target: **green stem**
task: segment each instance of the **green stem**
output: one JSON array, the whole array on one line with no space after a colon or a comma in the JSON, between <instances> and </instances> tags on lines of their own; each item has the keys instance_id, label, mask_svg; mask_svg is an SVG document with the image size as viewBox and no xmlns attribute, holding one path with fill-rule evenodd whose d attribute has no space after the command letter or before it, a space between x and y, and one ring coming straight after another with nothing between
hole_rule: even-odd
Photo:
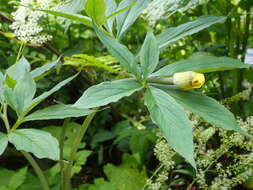
<instances>
[{"instance_id":1,"label":"green stem","mask_svg":"<svg viewBox=\"0 0 253 190\"><path fill-rule=\"evenodd\" d=\"M44 190L50 190L50 188L45 176L43 173L43 172L37 163L32 156L28 153L24 151L21 151L22 153L29 162L33 168L39 178L39 179Z\"/></svg>"},{"instance_id":2,"label":"green stem","mask_svg":"<svg viewBox=\"0 0 253 190\"><path fill-rule=\"evenodd\" d=\"M24 117L23 116L19 116L16 122L13 126L11 130L12 131L16 130L23 122Z\"/></svg>"},{"instance_id":3,"label":"green stem","mask_svg":"<svg viewBox=\"0 0 253 190\"><path fill-rule=\"evenodd\" d=\"M66 168L64 168L64 186L63 190L69 190L71 187L71 168L73 164L75 157L77 151L83 137L89 125L96 113L97 112L94 112L87 116L82 125L77 134L77 136L74 141L72 147L69 159Z\"/></svg>"},{"instance_id":4,"label":"green stem","mask_svg":"<svg viewBox=\"0 0 253 190\"><path fill-rule=\"evenodd\" d=\"M10 131L10 125L8 119L7 110L7 106L8 108L7 104L3 104L3 114L1 114L1 117L5 125L5 126L8 134Z\"/></svg>"},{"instance_id":5,"label":"green stem","mask_svg":"<svg viewBox=\"0 0 253 190\"><path fill-rule=\"evenodd\" d=\"M156 167L156 169L152 175L149 179L150 180L152 180L156 175L164 166L162 163L157 169ZM148 183L146 183L141 190L145 190L145 189L148 185Z\"/></svg>"},{"instance_id":6,"label":"green stem","mask_svg":"<svg viewBox=\"0 0 253 190\"><path fill-rule=\"evenodd\" d=\"M60 139L59 145L60 149L60 160L61 176L61 186L63 190L64 187L64 165L63 154L64 146L64 142L66 131L67 126L70 120L68 117L67 119L65 119L62 127Z\"/></svg>"},{"instance_id":7,"label":"green stem","mask_svg":"<svg viewBox=\"0 0 253 190\"><path fill-rule=\"evenodd\" d=\"M19 49L16 59L16 61L17 63L20 58L22 53L22 52L24 48L25 47L23 42L22 42Z\"/></svg>"},{"instance_id":8,"label":"green stem","mask_svg":"<svg viewBox=\"0 0 253 190\"><path fill-rule=\"evenodd\" d=\"M167 84L173 84L173 77L151 77L147 79L147 82L152 83Z\"/></svg>"}]
</instances>

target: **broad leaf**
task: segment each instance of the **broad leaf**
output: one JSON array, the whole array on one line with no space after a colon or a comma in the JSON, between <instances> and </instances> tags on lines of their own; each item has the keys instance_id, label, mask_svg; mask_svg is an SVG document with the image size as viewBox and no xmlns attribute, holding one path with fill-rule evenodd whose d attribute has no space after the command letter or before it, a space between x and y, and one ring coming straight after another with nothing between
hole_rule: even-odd
<instances>
[{"instance_id":1,"label":"broad leaf","mask_svg":"<svg viewBox=\"0 0 253 190\"><path fill-rule=\"evenodd\" d=\"M166 86L167 85L159 85L160 88L164 90L186 109L194 113L195 114L200 116L207 121L224 129L229 130L233 130L243 134L252 138L252 136L248 134L240 128L239 127L233 114L222 105L220 104L214 99L198 92L190 91L182 91L178 89Z\"/></svg>"},{"instance_id":2,"label":"broad leaf","mask_svg":"<svg viewBox=\"0 0 253 190\"><path fill-rule=\"evenodd\" d=\"M246 64L245 64L240 61L239 60L227 57L204 56L203 56L199 56L191 58L181 61L167 65L151 75L154 76L168 76L178 72L193 71L201 73L211 72L225 70L229 70L239 68L247 68L250 66Z\"/></svg>"},{"instance_id":3,"label":"broad leaf","mask_svg":"<svg viewBox=\"0 0 253 190\"><path fill-rule=\"evenodd\" d=\"M62 81L55 86L50 90L45 92L39 96L33 99L29 105L30 106L27 106L24 112L26 113L24 114L26 114L41 102L45 99L52 94L57 91L68 83L75 78L78 74L77 74L73 76L68 78L63 81Z\"/></svg>"},{"instance_id":4,"label":"broad leaf","mask_svg":"<svg viewBox=\"0 0 253 190\"><path fill-rule=\"evenodd\" d=\"M106 0L106 13L105 11L106 16L110 16L117 8L117 2L116 4L115 0ZM108 20L107 18L106 24L105 26L109 33L110 32L112 35L113 31L113 26L115 19L115 17L114 16L110 17Z\"/></svg>"},{"instance_id":5,"label":"broad leaf","mask_svg":"<svg viewBox=\"0 0 253 190\"><path fill-rule=\"evenodd\" d=\"M8 144L8 139L6 134L0 132L0 155L2 155L6 148Z\"/></svg>"},{"instance_id":6,"label":"broad leaf","mask_svg":"<svg viewBox=\"0 0 253 190\"><path fill-rule=\"evenodd\" d=\"M36 90L36 85L30 73L26 73L20 80L18 80L16 85L14 89L14 97L16 100L17 106L15 111L20 115L27 106L30 105L31 102L35 94Z\"/></svg>"},{"instance_id":7,"label":"broad leaf","mask_svg":"<svg viewBox=\"0 0 253 190\"><path fill-rule=\"evenodd\" d=\"M191 35L200 31L211 26L212 25L218 23L224 23L226 19L226 17L222 16L203 16L201 17L200 17L194 21L188 22L184 24L180 25L176 27L169 28L160 34L156 36L159 46L159 48L163 48L170 44L171 43L190 35Z\"/></svg>"},{"instance_id":8,"label":"broad leaf","mask_svg":"<svg viewBox=\"0 0 253 190\"><path fill-rule=\"evenodd\" d=\"M20 130L15 130L15 131L8 134L8 138L11 143L15 146L17 150L22 150L24 151L33 153L36 157L41 158L48 158L54 160L58 160L59 158L59 144L56 138L54 137L49 133L41 130L33 129L18 129Z\"/></svg>"},{"instance_id":9,"label":"broad leaf","mask_svg":"<svg viewBox=\"0 0 253 190\"><path fill-rule=\"evenodd\" d=\"M135 56L129 51L127 47L122 44L121 45L118 41L111 37L107 35L101 31L94 25L94 28L98 36L102 42L108 49L113 56L115 56L122 65L127 71L132 73L137 77L141 76L140 75L140 69L135 60Z\"/></svg>"},{"instance_id":10,"label":"broad leaf","mask_svg":"<svg viewBox=\"0 0 253 190\"><path fill-rule=\"evenodd\" d=\"M40 76L48 71L54 67L59 63L60 63L60 58L61 58L60 56L57 60L49 64L47 64L37 68L30 72L33 78L36 78Z\"/></svg>"},{"instance_id":11,"label":"broad leaf","mask_svg":"<svg viewBox=\"0 0 253 190\"><path fill-rule=\"evenodd\" d=\"M85 10L89 17L91 17L96 24L99 25L103 24L105 21L105 15L106 7L105 0L87 0L85 6Z\"/></svg>"},{"instance_id":12,"label":"broad leaf","mask_svg":"<svg viewBox=\"0 0 253 190\"><path fill-rule=\"evenodd\" d=\"M23 77L26 73L30 71L30 66L29 62L24 58L26 57L22 57L18 62L10 67L6 70L6 75L8 75L12 79L16 81L17 81Z\"/></svg>"},{"instance_id":13,"label":"broad leaf","mask_svg":"<svg viewBox=\"0 0 253 190\"><path fill-rule=\"evenodd\" d=\"M119 40L122 36L133 23L134 23L141 13L147 6L150 2L150 0L124 0L119 4L118 9L121 9L131 4L131 3L135 3L131 8L121 13L116 17L117 25L117 37Z\"/></svg>"},{"instance_id":14,"label":"broad leaf","mask_svg":"<svg viewBox=\"0 0 253 190\"><path fill-rule=\"evenodd\" d=\"M141 89L142 89L143 86L139 83L133 80L129 79L125 80L118 80L110 82L104 82L97 85L91 87L87 89L77 102L73 105L76 107L81 108L90 108L102 106L106 105L110 103L115 102L122 98L126 96L130 96L133 93Z\"/></svg>"},{"instance_id":15,"label":"broad leaf","mask_svg":"<svg viewBox=\"0 0 253 190\"><path fill-rule=\"evenodd\" d=\"M149 32L147 35L143 45L141 49L140 56L141 65L144 79L146 79L155 69L159 61L159 48L155 37L152 32Z\"/></svg>"},{"instance_id":16,"label":"broad leaf","mask_svg":"<svg viewBox=\"0 0 253 190\"><path fill-rule=\"evenodd\" d=\"M16 110L18 106L17 105L17 101L14 95L14 93L12 89L6 85L4 87L3 96L6 103L14 110Z\"/></svg>"},{"instance_id":17,"label":"broad leaf","mask_svg":"<svg viewBox=\"0 0 253 190\"><path fill-rule=\"evenodd\" d=\"M153 87L149 87L146 92L145 97L145 103L150 113L152 119L158 126L161 130L166 139L175 151L182 155L192 166L196 168L195 162L193 156L193 152L194 148L193 148L192 125L188 119L186 114L181 106L169 95L165 92L159 89Z\"/></svg>"},{"instance_id":18,"label":"broad leaf","mask_svg":"<svg viewBox=\"0 0 253 190\"><path fill-rule=\"evenodd\" d=\"M16 172L15 173L11 178L9 182L9 185L8 185L10 189L11 190L15 190L24 183L24 182L26 178L27 172L27 167L23 168Z\"/></svg>"},{"instance_id":19,"label":"broad leaf","mask_svg":"<svg viewBox=\"0 0 253 190\"><path fill-rule=\"evenodd\" d=\"M73 117L79 117L88 115L93 112L95 111L87 109L82 109L76 108L71 105L58 104L60 105L56 105L50 106L44 109L36 111L33 113L24 118L25 121L38 120L44 120L57 119L61 119Z\"/></svg>"}]
</instances>

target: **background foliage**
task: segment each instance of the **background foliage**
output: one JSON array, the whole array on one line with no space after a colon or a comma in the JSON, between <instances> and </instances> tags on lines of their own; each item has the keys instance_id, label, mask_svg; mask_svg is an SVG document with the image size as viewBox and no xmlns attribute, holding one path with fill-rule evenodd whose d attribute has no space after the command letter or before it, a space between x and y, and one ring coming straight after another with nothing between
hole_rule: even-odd
<instances>
[{"instance_id":1,"label":"background foliage","mask_svg":"<svg viewBox=\"0 0 253 190\"><path fill-rule=\"evenodd\" d=\"M149 189L153 190L164 189L241 189L252 188L252 141L236 133L222 132L214 126L207 124L197 117L192 115L192 121L194 125L195 159L200 168L198 173L177 154L170 147L159 134L159 131L152 122L144 105L143 92L139 92L116 103L109 104L109 109L105 109L98 113L87 132L75 158L72 174L73 178L72 183L75 189L84 190L140 190ZM47 32L53 36L52 41L41 45L29 44L23 48L22 52L31 64L32 69L45 65L56 60L59 55L63 55L61 63L56 65L56 68L42 75L37 82L37 90L36 95L50 89L58 83L71 76L78 71L82 71L79 75L63 88L41 103L37 109L41 109L57 103L72 104L77 100L88 87L106 81L124 78L128 75L108 52L99 40L91 27L84 25L77 21L63 20L50 15L45 21ZM174 12L172 8L167 13L170 17L161 18L151 27L147 18L143 15L137 19L133 26L123 36L125 25L117 35L121 40L133 52L139 52L148 30L153 29L155 35L167 28L175 26L194 20L203 15L212 15L227 16L225 23L213 25L207 29L182 39L172 44L161 51L158 66L160 68L165 65L191 57L204 55L217 56L227 56L244 60L247 49L253 47L252 28L252 0L209 0L184 11ZM252 123L253 101L252 96L253 68L231 71L213 72L205 75L207 81L200 91L222 103L237 116L240 126L247 131L252 133L253 121ZM41 189L38 179L21 154L10 146L0 159L0 190L6 190ZM4 70L15 63L20 50L20 42L12 34L10 27L12 20L11 12L15 11L16 1L0 0L0 69ZM46 159L39 160L39 163L45 171L52 189L59 189L60 166ZM49 121L38 121L26 123L25 127L41 129L51 133L55 137L60 139L60 130L63 124L62 120L51 120ZM73 118L67 127L65 145L66 159L77 131L82 120ZM85 12L81 5L85 1L79 0L71 2L61 10L71 13L78 12L90 16L93 12ZM16 118L15 114L10 111L10 122L14 122ZM104 20L97 14L95 22L99 24Z\"/></svg>"}]
</instances>

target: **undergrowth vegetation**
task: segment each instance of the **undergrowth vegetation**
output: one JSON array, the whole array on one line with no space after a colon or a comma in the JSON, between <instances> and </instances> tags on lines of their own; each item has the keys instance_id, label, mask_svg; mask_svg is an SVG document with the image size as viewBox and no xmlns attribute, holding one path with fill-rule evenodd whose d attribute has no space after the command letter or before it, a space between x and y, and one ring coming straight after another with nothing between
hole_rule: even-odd
<instances>
[{"instance_id":1,"label":"undergrowth vegetation","mask_svg":"<svg viewBox=\"0 0 253 190\"><path fill-rule=\"evenodd\" d=\"M0 190L234 190L253 189L253 92L252 20L253 0L55 0L0 0Z\"/></svg>"}]
</instances>

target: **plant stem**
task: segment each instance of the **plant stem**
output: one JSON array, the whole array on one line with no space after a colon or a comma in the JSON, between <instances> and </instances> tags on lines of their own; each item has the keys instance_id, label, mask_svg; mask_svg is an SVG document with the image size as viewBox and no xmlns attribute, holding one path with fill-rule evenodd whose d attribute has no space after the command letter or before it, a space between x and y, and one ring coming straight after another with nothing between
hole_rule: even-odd
<instances>
[{"instance_id":1,"label":"plant stem","mask_svg":"<svg viewBox=\"0 0 253 190\"><path fill-rule=\"evenodd\" d=\"M77 151L83 137L89 125L96 113L97 112L94 112L87 116L78 132L76 137L73 143L70 155L67 166L64 169L64 186L63 190L69 190L71 187L71 168L73 164L75 157Z\"/></svg>"},{"instance_id":2,"label":"plant stem","mask_svg":"<svg viewBox=\"0 0 253 190\"><path fill-rule=\"evenodd\" d=\"M43 173L43 172L37 163L32 156L28 153L24 151L21 151L22 153L29 162L33 168L39 178L39 179L44 190L50 190L50 188L46 178L44 174Z\"/></svg>"},{"instance_id":3,"label":"plant stem","mask_svg":"<svg viewBox=\"0 0 253 190\"><path fill-rule=\"evenodd\" d=\"M1 114L1 117L5 125L7 132L8 134L10 131L10 127L8 119L7 110L7 106L8 108L7 104L3 104L3 114Z\"/></svg>"},{"instance_id":4,"label":"plant stem","mask_svg":"<svg viewBox=\"0 0 253 190\"><path fill-rule=\"evenodd\" d=\"M149 179L150 180L154 179L152 178L156 176L155 175L165 166L162 164L157 168L156 169L152 175ZM146 183L141 190L145 190L146 186L147 188L148 183Z\"/></svg>"},{"instance_id":5,"label":"plant stem","mask_svg":"<svg viewBox=\"0 0 253 190\"><path fill-rule=\"evenodd\" d=\"M64 186L64 167L63 154L64 144L64 140L66 132L66 129L68 124L70 120L69 118L68 118L64 120L61 132L60 140L59 144L60 150L60 160L61 176L61 187L63 190Z\"/></svg>"},{"instance_id":6,"label":"plant stem","mask_svg":"<svg viewBox=\"0 0 253 190\"><path fill-rule=\"evenodd\" d=\"M16 130L23 122L24 117L23 116L19 116L16 122L13 126L11 130L12 131Z\"/></svg>"}]
</instances>

